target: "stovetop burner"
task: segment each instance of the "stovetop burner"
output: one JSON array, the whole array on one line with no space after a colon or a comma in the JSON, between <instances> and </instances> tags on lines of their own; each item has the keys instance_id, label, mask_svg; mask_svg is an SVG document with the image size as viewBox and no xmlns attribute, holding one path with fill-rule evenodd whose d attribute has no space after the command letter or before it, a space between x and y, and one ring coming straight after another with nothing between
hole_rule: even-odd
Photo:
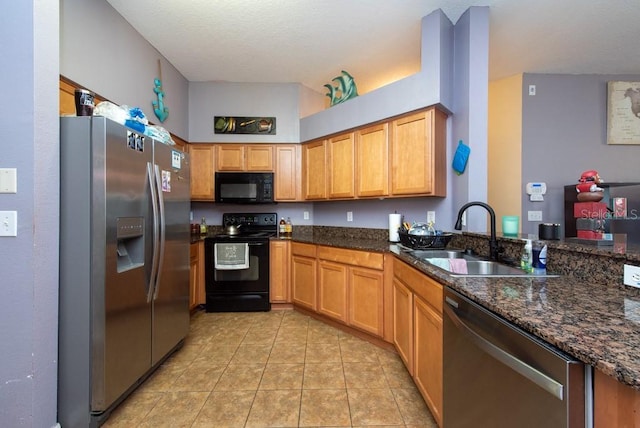
<instances>
[{"instance_id":1,"label":"stovetop burner","mask_svg":"<svg viewBox=\"0 0 640 428\"><path fill-rule=\"evenodd\" d=\"M212 239L228 239L232 240L241 239L267 239L277 235L277 213L224 213L222 219L222 226L225 228L232 225L239 226L239 233L235 235L224 234L215 235Z\"/></svg>"}]
</instances>

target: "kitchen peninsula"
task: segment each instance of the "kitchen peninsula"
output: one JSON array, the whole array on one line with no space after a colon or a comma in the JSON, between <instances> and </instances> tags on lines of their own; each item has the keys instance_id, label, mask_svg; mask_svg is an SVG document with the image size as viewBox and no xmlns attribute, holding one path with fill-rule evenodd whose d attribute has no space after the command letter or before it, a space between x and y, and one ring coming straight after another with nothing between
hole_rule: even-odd
<instances>
[{"instance_id":1,"label":"kitchen peninsula","mask_svg":"<svg viewBox=\"0 0 640 428\"><path fill-rule=\"evenodd\" d=\"M293 243L340 248L393 255L394 263L400 261L411 266L438 283L452 288L526 331L595 368L595 419L613 423L635 417L633 413L640 401L640 290L622 286L622 264L627 263L640 265L640 252L630 248L624 255L594 247L581 246L561 241L549 241L548 267L552 272L562 274L557 277L493 278L453 278L443 271L417 259L397 245L387 243L385 230L320 227L298 228L292 239ZM479 253L486 252L488 237L482 234L464 233L455 235L449 247L470 248ZM499 238L500 245L505 246L507 254L518 254L523 242L517 239ZM625 406L615 402L625 396Z\"/></svg>"}]
</instances>

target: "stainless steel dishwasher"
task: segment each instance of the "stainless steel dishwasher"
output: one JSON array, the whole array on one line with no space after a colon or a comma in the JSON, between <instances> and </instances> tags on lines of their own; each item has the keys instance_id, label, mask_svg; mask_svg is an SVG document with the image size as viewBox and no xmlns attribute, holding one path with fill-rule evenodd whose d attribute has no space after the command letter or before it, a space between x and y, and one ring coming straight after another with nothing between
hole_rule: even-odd
<instances>
[{"instance_id":1,"label":"stainless steel dishwasher","mask_svg":"<svg viewBox=\"0 0 640 428\"><path fill-rule=\"evenodd\" d=\"M498 428L557 427L588 427L592 425L591 418L585 409L591 409L591 367L577 360L513 325L453 290L447 287L444 294L443 329L444 335L443 428L484 427Z\"/></svg>"}]
</instances>

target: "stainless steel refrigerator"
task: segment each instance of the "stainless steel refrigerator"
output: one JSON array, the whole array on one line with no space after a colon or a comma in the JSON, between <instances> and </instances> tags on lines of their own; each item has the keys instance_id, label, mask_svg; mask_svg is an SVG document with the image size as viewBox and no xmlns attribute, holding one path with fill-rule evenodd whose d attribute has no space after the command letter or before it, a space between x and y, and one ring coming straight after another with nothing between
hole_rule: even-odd
<instances>
[{"instance_id":1,"label":"stainless steel refrigerator","mask_svg":"<svg viewBox=\"0 0 640 428\"><path fill-rule=\"evenodd\" d=\"M190 183L188 157L174 146L167 146L104 117L62 117L60 124L60 247L58 421L65 428L99 426L115 407L175 350L181 346L189 328L189 305Z\"/></svg>"}]
</instances>

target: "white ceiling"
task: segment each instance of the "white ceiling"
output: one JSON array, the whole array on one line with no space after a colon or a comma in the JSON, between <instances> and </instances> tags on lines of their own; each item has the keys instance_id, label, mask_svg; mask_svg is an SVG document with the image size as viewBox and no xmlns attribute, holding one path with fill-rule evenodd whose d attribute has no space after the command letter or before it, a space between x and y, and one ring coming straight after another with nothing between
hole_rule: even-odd
<instances>
[{"instance_id":1,"label":"white ceiling","mask_svg":"<svg viewBox=\"0 0 640 428\"><path fill-rule=\"evenodd\" d=\"M417 72L420 64L420 19L440 7L454 24L463 12L471 5L490 7L490 79L494 80L521 73L606 74L640 74L640 56L637 49L640 32L640 2L635 0L288 0L106 0L190 81L271 82L299 82L319 92L324 92L323 86L345 69L353 75L361 94Z\"/></svg>"}]
</instances>

